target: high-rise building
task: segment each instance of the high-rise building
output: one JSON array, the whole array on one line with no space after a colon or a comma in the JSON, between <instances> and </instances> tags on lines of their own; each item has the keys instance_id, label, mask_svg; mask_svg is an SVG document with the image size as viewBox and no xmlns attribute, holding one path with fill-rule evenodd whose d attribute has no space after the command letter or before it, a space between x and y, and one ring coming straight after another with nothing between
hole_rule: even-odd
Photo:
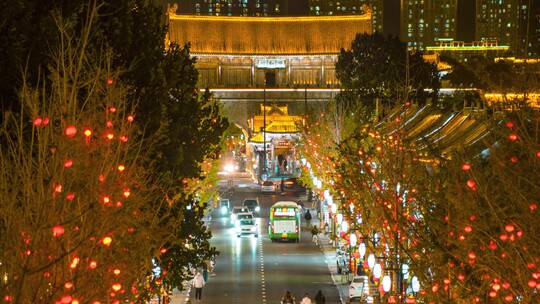
<instances>
[{"instance_id":1,"label":"high-rise building","mask_svg":"<svg viewBox=\"0 0 540 304\"><path fill-rule=\"evenodd\" d=\"M309 7L310 15L349 15L362 14L362 5L363 5L370 0L309 0Z\"/></svg>"},{"instance_id":2,"label":"high-rise building","mask_svg":"<svg viewBox=\"0 0 540 304\"><path fill-rule=\"evenodd\" d=\"M511 54L517 56L523 56L527 55L527 42L530 37L531 6L533 2L538 2L535 0L477 0L476 36L478 40L488 41L489 40L497 40L500 44L510 46Z\"/></svg>"},{"instance_id":3,"label":"high-rise building","mask_svg":"<svg viewBox=\"0 0 540 304\"><path fill-rule=\"evenodd\" d=\"M456 38L457 10L458 9L457 0L401 0L401 39L407 43L412 48L425 49L426 46L432 45L437 41L453 40Z\"/></svg>"},{"instance_id":4,"label":"high-rise building","mask_svg":"<svg viewBox=\"0 0 540 304\"><path fill-rule=\"evenodd\" d=\"M207 15L224 16L270 16L289 15L289 0L175 0L176 4L178 4L178 13L183 14ZM297 3L293 8L299 7ZM307 11L307 2L305 5Z\"/></svg>"},{"instance_id":5,"label":"high-rise building","mask_svg":"<svg viewBox=\"0 0 540 304\"><path fill-rule=\"evenodd\" d=\"M529 16L528 41L528 45L527 52L529 57L540 57L540 1L535 1L533 0L531 4L531 12Z\"/></svg>"}]
</instances>

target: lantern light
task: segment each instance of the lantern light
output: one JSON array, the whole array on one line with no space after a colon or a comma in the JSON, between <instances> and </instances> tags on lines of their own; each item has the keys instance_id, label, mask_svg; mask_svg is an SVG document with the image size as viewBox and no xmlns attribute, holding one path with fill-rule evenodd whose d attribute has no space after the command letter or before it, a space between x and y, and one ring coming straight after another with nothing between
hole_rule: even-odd
<instances>
[{"instance_id":1,"label":"lantern light","mask_svg":"<svg viewBox=\"0 0 540 304\"><path fill-rule=\"evenodd\" d=\"M382 273L382 266L378 263L374 265L373 270L373 274L374 278L379 279L381 277Z\"/></svg>"},{"instance_id":2,"label":"lantern light","mask_svg":"<svg viewBox=\"0 0 540 304\"><path fill-rule=\"evenodd\" d=\"M343 215L340 213L338 213L337 216L337 222L340 226L342 224L343 220Z\"/></svg>"},{"instance_id":3,"label":"lantern light","mask_svg":"<svg viewBox=\"0 0 540 304\"><path fill-rule=\"evenodd\" d=\"M348 230L349 226L347 221L343 221L341 224L341 228L342 232L346 233Z\"/></svg>"},{"instance_id":4,"label":"lantern light","mask_svg":"<svg viewBox=\"0 0 540 304\"><path fill-rule=\"evenodd\" d=\"M133 122L134 120L134 116L133 115L129 115L127 118L128 122Z\"/></svg>"},{"instance_id":5,"label":"lantern light","mask_svg":"<svg viewBox=\"0 0 540 304\"><path fill-rule=\"evenodd\" d=\"M331 204L331 212L335 214L337 212L337 208L336 204Z\"/></svg>"},{"instance_id":6,"label":"lantern light","mask_svg":"<svg viewBox=\"0 0 540 304\"><path fill-rule=\"evenodd\" d=\"M409 265L407 264L403 264L402 267L402 271L403 277L406 281L409 277Z\"/></svg>"},{"instance_id":7,"label":"lantern light","mask_svg":"<svg viewBox=\"0 0 540 304\"><path fill-rule=\"evenodd\" d=\"M390 276L386 275L382 278L382 284L384 292L389 292L391 287L391 280Z\"/></svg>"},{"instance_id":8,"label":"lantern light","mask_svg":"<svg viewBox=\"0 0 540 304\"><path fill-rule=\"evenodd\" d=\"M420 289L420 283L417 276L413 276L411 280L411 284L413 292L418 293Z\"/></svg>"},{"instance_id":9,"label":"lantern light","mask_svg":"<svg viewBox=\"0 0 540 304\"><path fill-rule=\"evenodd\" d=\"M356 234L354 231L352 234L351 232L350 239L350 246L354 247L355 245L356 247L357 239Z\"/></svg>"},{"instance_id":10,"label":"lantern light","mask_svg":"<svg viewBox=\"0 0 540 304\"><path fill-rule=\"evenodd\" d=\"M108 236L106 237L102 240L102 242L103 244L108 247L109 246L110 246L112 242L112 238Z\"/></svg>"},{"instance_id":11,"label":"lantern light","mask_svg":"<svg viewBox=\"0 0 540 304\"><path fill-rule=\"evenodd\" d=\"M365 255L366 251L366 247L365 243L361 242L363 243L360 243L359 248L359 253L361 258L363 258Z\"/></svg>"},{"instance_id":12,"label":"lantern light","mask_svg":"<svg viewBox=\"0 0 540 304\"><path fill-rule=\"evenodd\" d=\"M67 137L71 137L70 138L75 136L77 132L77 128L73 125L70 125L65 128L64 133Z\"/></svg>"},{"instance_id":13,"label":"lantern light","mask_svg":"<svg viewBox=\"0 0 540 304\"><path fill-rule=\"evenodd\" d=\"M368 266L370 269L374 269L373 268L375 264L375 258L374 254L370 254L368 257Z\"/></svg>"}]
</instances>

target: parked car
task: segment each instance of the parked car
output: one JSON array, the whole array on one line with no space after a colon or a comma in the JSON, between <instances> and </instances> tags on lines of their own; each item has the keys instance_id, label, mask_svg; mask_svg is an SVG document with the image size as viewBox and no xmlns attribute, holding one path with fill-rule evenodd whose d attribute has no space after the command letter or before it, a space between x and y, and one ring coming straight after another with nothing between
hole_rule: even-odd
<instances>
[{"instance_id":1,"label":"parked car","mask_svg":"<svg viewBox=\"0 0 540 304\"><path fill-rule=\"evenodd\" d=\"M248 199L245 199L243 203L243 206L247 208L249 212L251 212L255 215L259 215L260 209L261 209L257 198L252 198Z\"/></svg>"},{"instance_id":2,"label":"parked car","mask_svg":"<svg viewBox=\"0 0 540 304\"><path fill-rule=\"evenodd\" d=\"M275 187L274 182L266 180L268 181L264 181L261 186L261 191L264 192L275 192Z\"/></svg>"},{"instance_id":3,"label":"parked car","mask_svg":"<svg viewBox=\"0 0 540 304\"><path fill-rule=\"evenodd\" d=\"M252 213L250 212L246 212L248 213L238 213L237 215L236 228L237 237L241 237L243 235L253 235L258 238L258 227L255 219Z\"/></svg>"},{"instance_id":4,"label":"parked car","mask_svg":"<svg viewBox=\"0 0 540 304\"><path fill-rule=\"evenodd\" d=\"M362 303L367 303L367 298L369 295L369 280L368 276L363 275L365 276L355 276L351 282L349 286L349 299L351 300L354 298L363 298L365 302L359 302Z\"/></svg>"},{"instance_id":5,"label":"parked car","mask_svg":"<svg viewBox=\"0 0 540 304\"><path fill-rule=\"evenodd\" d=\"M223 216L228 215L230 212L230 200L228 199L220 199L219 202L219 207L218 205L220 215Z\"/></svg>"}]
</instances>

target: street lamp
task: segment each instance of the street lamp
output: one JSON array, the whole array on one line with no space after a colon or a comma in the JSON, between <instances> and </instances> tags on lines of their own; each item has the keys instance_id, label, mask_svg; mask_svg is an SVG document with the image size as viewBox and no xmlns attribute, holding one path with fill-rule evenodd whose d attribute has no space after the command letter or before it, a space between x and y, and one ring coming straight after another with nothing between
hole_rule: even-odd
<instances>
[{"instance_id":1,"label":"street lamp","mask_svg":"<svg viewBox=\"0 0 540 304\"><path fill-rule=\"evenodd\" d=\"M368 261L368 267L372 270L375 265L375 255L373 254L369 254L367 261Z\"/></svg>"},{"instance_id":2,"label":"street lamp","mask_svg":"<svg viewBox=\"0 0 540 304\"><path fill-rule=\"evenodd\" d=\"M382 284L384 292L389 292L391 288L391 280L390 276L386 275L385 275L382 280Z\"/></svg>"}]
</instances>

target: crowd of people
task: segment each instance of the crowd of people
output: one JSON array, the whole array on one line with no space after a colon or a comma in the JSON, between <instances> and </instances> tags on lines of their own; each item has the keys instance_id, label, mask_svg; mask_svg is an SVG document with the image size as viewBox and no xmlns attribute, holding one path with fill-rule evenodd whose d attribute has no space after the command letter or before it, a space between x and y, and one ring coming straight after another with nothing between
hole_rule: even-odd
<instances>
[{"instance_id":1,"label":"crowd of people","mask_svg":"<svg viewBox=\"0 0 540 304\"><path fill-rule=\"evenodd\" d=\"M307 292L304 296L298 304L325 304L326 302L325 297L322 292L322 290L319 290L318 292L312 300ZM290 291L287 291L281 301L281 304L297 304L295 297L294 297Z\"/></svg>"}]
</instances>

